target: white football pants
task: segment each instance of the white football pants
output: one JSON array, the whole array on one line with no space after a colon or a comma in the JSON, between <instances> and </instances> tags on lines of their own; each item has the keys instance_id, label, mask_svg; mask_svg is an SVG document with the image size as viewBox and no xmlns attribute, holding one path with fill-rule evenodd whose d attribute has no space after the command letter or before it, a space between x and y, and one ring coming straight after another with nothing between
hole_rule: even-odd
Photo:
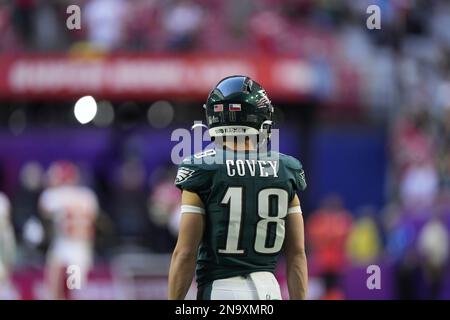
<instances>
[{"instance_id":1,"label":"white football pants","mask_svg":"<svg viewBox=\"0 0 450 320\"><path fill-rule=\"evenodd\" d=\"M210 300L281 300L281 293L279 285L274 275L270 272L254 272L246 276L239 276L216 280L212 283Z\"/></svg>"}]
</instances>

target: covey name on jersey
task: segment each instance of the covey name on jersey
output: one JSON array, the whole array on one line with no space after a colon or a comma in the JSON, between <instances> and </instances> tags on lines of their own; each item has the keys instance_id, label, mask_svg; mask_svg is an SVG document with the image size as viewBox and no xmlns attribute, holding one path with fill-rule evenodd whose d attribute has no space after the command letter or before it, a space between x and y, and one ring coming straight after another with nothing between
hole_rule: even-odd
<instances>
[{"instance_id":1,"label":"covey name on jersey","mask_svg":"<svg viewBox=\"0 0 450 320\"><path fill-rule=\"evenodd\" d=\"M248 160L240 159L236 160L228 159L226 162L227 171L227 175L231 177L236 176L245 176L249 174L250 176L269 177L278 177L278 168L279 168L277 160Z\"/></svg>"}]
</instances>

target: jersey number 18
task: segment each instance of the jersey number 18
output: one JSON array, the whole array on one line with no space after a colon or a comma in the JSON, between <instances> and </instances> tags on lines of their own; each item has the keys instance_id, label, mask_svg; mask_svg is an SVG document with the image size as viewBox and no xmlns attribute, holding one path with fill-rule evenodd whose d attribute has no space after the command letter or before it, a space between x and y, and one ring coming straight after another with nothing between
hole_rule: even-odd
<instances>
[{"instance_id":1,"label":"jersey number 18","mask_svg":"<svg viewBox=\"0 0 450 320\"><path fill-rule=\"evenodd\" d=\"M257 198L257 212L260 219L256 225L256 235L254 243L254 251L263 254L274 254L279 252L282 247L285 235L285 219L288 209L288 191L278 188L267 188L259 191ZM217 251L222 254L244 254L244 249L239 249L239 243L243 213L243 187L229 187L220 203L228 206L229 214L229 220L225 248ZM276 224L276 234L275 239L271 245L267 245L268 232L270 223ZM270 197L276 197L277 200L276 215L269 215L270 201Z\"/></svg>"}]
</instances>

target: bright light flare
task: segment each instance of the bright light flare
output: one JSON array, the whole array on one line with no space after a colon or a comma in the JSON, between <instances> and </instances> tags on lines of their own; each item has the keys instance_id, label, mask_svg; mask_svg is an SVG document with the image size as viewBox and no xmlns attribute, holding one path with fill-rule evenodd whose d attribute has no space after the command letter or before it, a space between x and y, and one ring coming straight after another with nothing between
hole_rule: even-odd
<instances>
[{"instance_id":1,"label":"bright light flare","mask_svg":"<svg viewBox=\"0 0 450 320\"><path fill-rule=\"evenodd\" d=\"M81 98L75 103L74 110L74 114L76 119L82 124L86 124L93 120L97 112L97 103L93 97L91 96L85 96Z\"/></svg>"}]
</instances>

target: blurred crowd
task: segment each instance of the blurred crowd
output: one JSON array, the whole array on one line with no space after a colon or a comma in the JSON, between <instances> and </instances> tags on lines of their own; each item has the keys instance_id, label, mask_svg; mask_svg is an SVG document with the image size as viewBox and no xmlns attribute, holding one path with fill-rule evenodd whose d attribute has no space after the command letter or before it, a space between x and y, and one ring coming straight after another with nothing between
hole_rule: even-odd
<instances>
[{"instance_id":1,"label":"blurred crowd","mask_svg":"<svg viewBox=\"0 0 450 320\"><path fill-rule=\"evenodd\" d=\"M450 278L450 183L450 108L445 109L441 117L437 118L427 108L416 108L402 113L393 123L389 141L390 167L386 189L386 206L379 212L370 206L361 208L358 212L349 212L336 194L324 200L323 205L309 217L306 223L306 239L310 253L310 264L324 282L323 297L333 299L345 298L339 284L349 266L367 266L371 264L385 263L394 267L395 296L402 299L436 299L443 298L447 282Z\"/></svg>"},{"instance_id":2,"label":"blurred crowd","mask_svg":"<svg viewBox=\"0 0 450 320\"><path fill-rule=\"evenodd\" d=\"M171 0L167 1L145 0L83 0L77 2L81 9L81 30L69 30L66 26L67 8L74 1L34 0L0 1L0 53L65 52L106 52L177 53L257 54L261 53L294 55L316 66L321 70L321 84L325 87L341 85L330 83L330 73L336 72L336 66L344 66L358 71L362 79L359 88L346 88L360 92L363 103L375 118L386 118L403 110L421 105L432 110L437 118L448 103L450 92L449 72L450 66L450 4L444 0L376 0L372 1L292 0ZM369 15L366 11L371 4L379 5L381 16L381 30L368 30L365 23Z\"/></svg>"},{"instance_id":3,"label":"blurred crowd","mask_svg":"<svg viewBox=\"0 0 450 320\"><path fill-rule=\"evenodd\" d=\"M23 166L20 174L18 187L10 198L0 191L0 299L11 298L12 287L9 276L21 270L39 270L45 265L44 277L49 291L45 296L55 298L68 297L68 291L60 292L59 279L61 270L72 264L80 266L83 276L87 277L88 273L94 266L111 265L114 259L123 254L168 254L172 252L177 236L181 193L173 184L175 172L169 165L156 168L150 173L145 172L143 163L135 157L128 157L119 164L111 174L112 183L102 184L102 178L95 174L91 167L64 160L58 160L45 167L36 161L27 162ZM163 275L166 270L155 270Z\"/></svg>"},{"instance_id":4,"label":"blurred crowd","mask_svg":"<svg viewBox=\"0 0 450 320\"><path fill-rule=\"evenodd\" d=\"M98 198L99 206L99 215L96 228L96 250L99 257L109 258L116 252L112 250L122 247L140 247L156 253L171 253L178 231L177 227L180 192L173 184L174 168L170 167L158 167L150 174L146 172L142 163L136 158L129 158L120 163L111 175L114 183L106 183L88 167L78 166L81 173L80 183L87 186L93 190ZM41 253L46 247L50 239L46 239L44 235L36 236L36 222L42 221L42 213L39 207L39 197L48 187L48 174L46 168L37 162L28 162L21 168L19 188L11 199L12 219L17 237L20 243L29 248Z\"/></svg>"}]
</instances>

